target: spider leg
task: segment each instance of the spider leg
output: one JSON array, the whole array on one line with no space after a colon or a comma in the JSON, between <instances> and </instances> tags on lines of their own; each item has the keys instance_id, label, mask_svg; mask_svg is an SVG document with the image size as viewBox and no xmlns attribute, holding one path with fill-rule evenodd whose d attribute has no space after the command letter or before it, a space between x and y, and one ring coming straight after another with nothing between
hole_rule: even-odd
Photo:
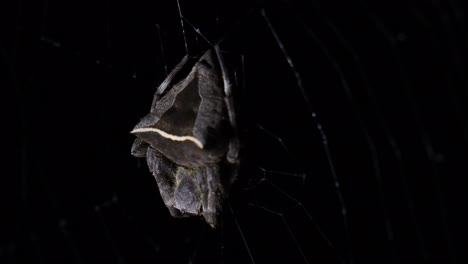
<instances>
[{"instance_id":1,"label":"spider leg","mask_svg":"<svg viewBox=\"0 0 468 264\"><path fill-rule=\"evenodd\" d=\"M146 155L147 161L148 166L150 170L155 178L162 198L166 206L170 212L173 217L180 217L182 216L179 210L175 208L174 194L175 188L174 180L175 180L174 172L172 169L172 164L157 151L148 146Z\"/></svg>"},{"instance_id":2,"label":"spider leg","mask_svg":"<svg viewBox=\"0 0 468 264\"><path fill-rule=\"evenodd\" d=\"M238 128L236 118L235 108L232 87L232 83L231 79L224 62L220 49L217 44L214 48L219 62L224 86L225 102L230 123L232 128L233 128L234 134L229 143L229 147L228 151L227 156L228 161L232 164L237 164L239 160L239 152L240 146L238 134Z\"/></svg>"},{"instance_id":3,"label":"spider leg","mask_svg":"<svg viewBox=\"0 0 468 264\"><path fill-rule=\"evenodd\" d=\"M146 157L147 153L147 149L149 146L149 144L139 138L136 138L132 146L131 150L131 154L136 157L142 157L140 158Z\"/></svg>"},{"instance_id":4,"label":"spider leg","mask_svg":"<svg viewBox=\"0 0 468 264\"><path fill-rule=\"evenodd\" d=\"M200 170L201 174L201 179L200 188L202 195L202 201L203 215L207 223L209 223L212 227L219 226L219 217L218 215L220 211L222 198L224 191L221 184L219 175L220 173L219 166L208 166L210 167L205 167Z\"/></svg>"},{"instance_id":5,"label":"spider leg","mask_svg":"<svg viewBox=\"0 0 468 264\"><path fill-rule=\"evenodd\" d=\"M187 64L189 60L188 56L185 56L174 68L160 85L157 89L155 94L154 95L151 107L151 111L153 111L156 107L158 102L161 98L162 96L170 86L172 81L178 72Z\"/></svg>"}]
</instances>

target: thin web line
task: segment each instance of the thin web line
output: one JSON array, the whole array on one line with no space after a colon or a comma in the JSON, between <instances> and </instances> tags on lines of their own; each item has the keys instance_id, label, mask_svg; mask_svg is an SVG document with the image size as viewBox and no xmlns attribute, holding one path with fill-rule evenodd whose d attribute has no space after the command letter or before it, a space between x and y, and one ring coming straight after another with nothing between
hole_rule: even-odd
<instances>
[{"instance_id":1,"label":"thin web line","mask_svg":"<svg viewBox=\"0 0 468 264\"><path fill-rule=\"evenodd\" d=\"M243 232L241 228L239 223L238 222L237 218L234 213L234 212L230 203L228 205L237 227L240 233L241 237L243 241L247 251L250 257L251 261L251 262L255 264L255 262L252 254L245 238L243 234Z\"/></svg>"},{"instance_id":2,"label":"thin web line","mask_svg":"<svg viewBox=\"0 0 468 264\"><path fill-rule=\"evenodd\" d=\"M281 215L282 220L286 227L295 244L303 258L305 262L305 263L309 263L309 262L306 257L302 249L302 248L296 238L294 234L290 228L290 227L283 215L281 213L280 217Z\"/></svg>"},{"instance_id":3,"label":"thin web line","mask_svg":"<svg viewBox=\"0 0 468 264\"><path fill-rule=\"evenodd\" d=\"M355 49L338 28L329 18L324 15L319 6L318 5L316 14L321 15L321 17L339 40L345 49L347 49L351 56L364 84L365 89L367 96L372 108L372 112L376 115L380 126L384 132L385 137L389 143L392 152L396 160L399 172L401 183L403 187L403 192L406 199L408 201L407 206L412 222L414 226L418 242L420 255L425 259L427 254L422 236L420 227L414 209L414 199L410 193L408 188L408 184L405 175L405 171L403 167L403 163L401 154L401 150L396 141L389 128L388 122L382 114L382 111L378 105L376 97L372 91L372 87L366 73L363 65ZM310 31L310 29L304 24L306 30Z\"/></svg>"},{"instance_id":4,"label":"thin web line","mask_svg":"<svg viewBox=\"0 0 468 264\"><path fill-rule=\"evenodd\" d=\"M182 14L180 5L179 0L175 0L177 1L177 3L179 14L180 19L181 23L181 26L183 34L184 42L187 56L189 54L187 42L185 31L183 16Z\"/></svg>"},{"instance_id":5,"label":"thin web line","mask_svg":"<svg viewBox=\"0 0 468 264\"><path fill-rule=\"evenodd\" d=\"M162 41L160 30L160 26L157 24L155 24L157 29L158 37L159 37L160 47L162 59L163 62L166 75L166 76L168 75L168 71L166 62L165 58L165 54Z\"/></svg>"},{"instance_id":6,"label":"thin web line","mask_svg":"<svg viewBox=\"0 0 468 264\"><path fill-rule=\"evenodd\" d=\"M393 57L398 65L401 81L405 87L406 97L409 102L412 118L418 130L420 143L422 145L427 158L432 168L431 179L434 190L437 197L437 202L444 239L446 240L446 249L450 259L450 263L456 263L457 261L456 255L454 252L454 247L452 244L452 235L448 224L447 213L445 202L445 197L440 188L439 180L440 176L437 170L437 166L439 162L439 156L434 148L427 130L421 120L421 115L418 101L414 99L412 86L409 78L407 75L407 70L401 57L400 50L396 44L394 38L388 30L384 23L372 12L368 8L366 4L360 1L361 6L366 10L377 29L381 32L384 38L388 41L390 49L394 56Z\"/></svg>"},{"instance_id":7,"label":"thin web line","mask_svg":"<svg viewBox=\"0 0 468 264\"><path fill-rule=\"evenodd\" d=\"M341 212L346 239L349 245L350 241L350 234L348 222L347 217L347 209L341 190L339 182L334 166L329 146L328 145L328 140L322 126L318 120L317 114L312 110L311 104L304 87L300 76L295 67L293 62L287 52L282 42L272 24L269 19L264 9L261 9L261 13L266 23L277 43L280 49L287 61L289 66L293 73L296 78L298 88L299 88L302 93L303 97L306 102L311 114L315 121L322 138L322 142L332 176L335 183L335 188L341 207L342 207ZM353 262L351 253L348 248L351 263Z\"/></svg>"},{"instance_id":8,"label":"thin web line","mask_svg":"<svg viewBox=\"0 0 468 264\"><path fill-rule=\"evenodd\" d=\"M304 24L302 20L298 19L309 36L313 39L332 66L339 78L342 87L353 110L353 114L359 125L367 143L368 149L370 153L370 157L376 181L377 181L379 190L379 201L382 208L386 231L387 238L389 241L393 241L393 230L389 216L389 211L386 205L386 199L384 190L379 158L378 157L378 150L374 140L369 133L367 126L357 108L355 100L343 71L337 60L330 52L323 41L308 27Z\"/></svg>"}]
</instances>

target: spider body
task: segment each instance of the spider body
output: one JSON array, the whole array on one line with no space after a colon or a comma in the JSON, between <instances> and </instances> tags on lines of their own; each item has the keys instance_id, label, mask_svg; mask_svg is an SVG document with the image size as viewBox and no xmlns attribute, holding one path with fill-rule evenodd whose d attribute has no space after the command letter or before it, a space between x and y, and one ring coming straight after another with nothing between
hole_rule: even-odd
<instances>
[{"instance_id":1,"label":"spider body","mask_svg":"<svg viewBox=\"0 0 468 264\"><path fill-rule=\"evenodd\" d=\"M207 50L199 59L185 57L175 68L157 90L154 97L150 113L139 122L131 133L135 134L137 138L132 147L132 154L137 157L146 157L149 168L156 180L162 199L173 217L178 217L197 215L203 215L207 223L214 227L218 225L223 202L227 195L230 186L236 177L239 163L239 141L237 134L236 119L230 83L218 47Z\"/></svg>"}]
</instances>

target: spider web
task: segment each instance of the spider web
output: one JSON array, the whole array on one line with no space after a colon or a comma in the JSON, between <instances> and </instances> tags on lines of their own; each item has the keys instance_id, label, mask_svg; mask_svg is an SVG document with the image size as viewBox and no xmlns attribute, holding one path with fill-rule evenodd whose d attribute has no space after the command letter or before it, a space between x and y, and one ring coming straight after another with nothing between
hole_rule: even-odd
<instances>
[{"instance_id":1,"label":"spider web","mask_svg":"<svg viewBox=\"0 0 468 264\"><path fill-rule=\"evenodd\" d=\"M238 2L220 4L215 1L166 1L162 3L122 3L86 1L67 2L46 0L40 3L20 2L6 18L12 24L3 35L11 37L1 42L4 79L15 88L15 103L15 167L20 173L6 177L4 223L0 248L0 263L430 263L465 263L467 257L462 243L466 227L461 179L466 175L467 120L465 67L466 41L463 6L457 1L414 4L391 2L375 6L371 1L314 1L310 6L301 1ZM225 207L223 228L213 230L199 218L172 219L161 199L154 180L144 162L129 155L134 138L128 131L148 111L156 88L185 54L194 54L219 41L231 68L238 93L240 130L243 142L241 171Z\"/></svg>"}]
</instances>

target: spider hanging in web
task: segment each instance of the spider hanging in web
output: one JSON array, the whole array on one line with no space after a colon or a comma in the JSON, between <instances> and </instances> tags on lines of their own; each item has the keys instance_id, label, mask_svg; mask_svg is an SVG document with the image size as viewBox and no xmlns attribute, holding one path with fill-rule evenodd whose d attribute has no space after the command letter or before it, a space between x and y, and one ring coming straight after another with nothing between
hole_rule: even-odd
<instances>
[{"instance_id":1,"label":"spider hanging in web","mask_svg":"<svg viewBox=\"0 0 468 264\"><path fill-rule=\"evenodd\" d=\"M173 217L182 217L196 215L202 215L212 227L217 227L220 223L220 217L223 201L227 196L229 188L237 176L239 164L239 143L232 85L218 45L215 45L204 53L200 58L185 56L158 88L154 96L150 112L135 127L131 132L138 137L132 147L132 155L139 157L146 157L148 166L156 180L162 199Z\"/></svg>"}]
</instances>

